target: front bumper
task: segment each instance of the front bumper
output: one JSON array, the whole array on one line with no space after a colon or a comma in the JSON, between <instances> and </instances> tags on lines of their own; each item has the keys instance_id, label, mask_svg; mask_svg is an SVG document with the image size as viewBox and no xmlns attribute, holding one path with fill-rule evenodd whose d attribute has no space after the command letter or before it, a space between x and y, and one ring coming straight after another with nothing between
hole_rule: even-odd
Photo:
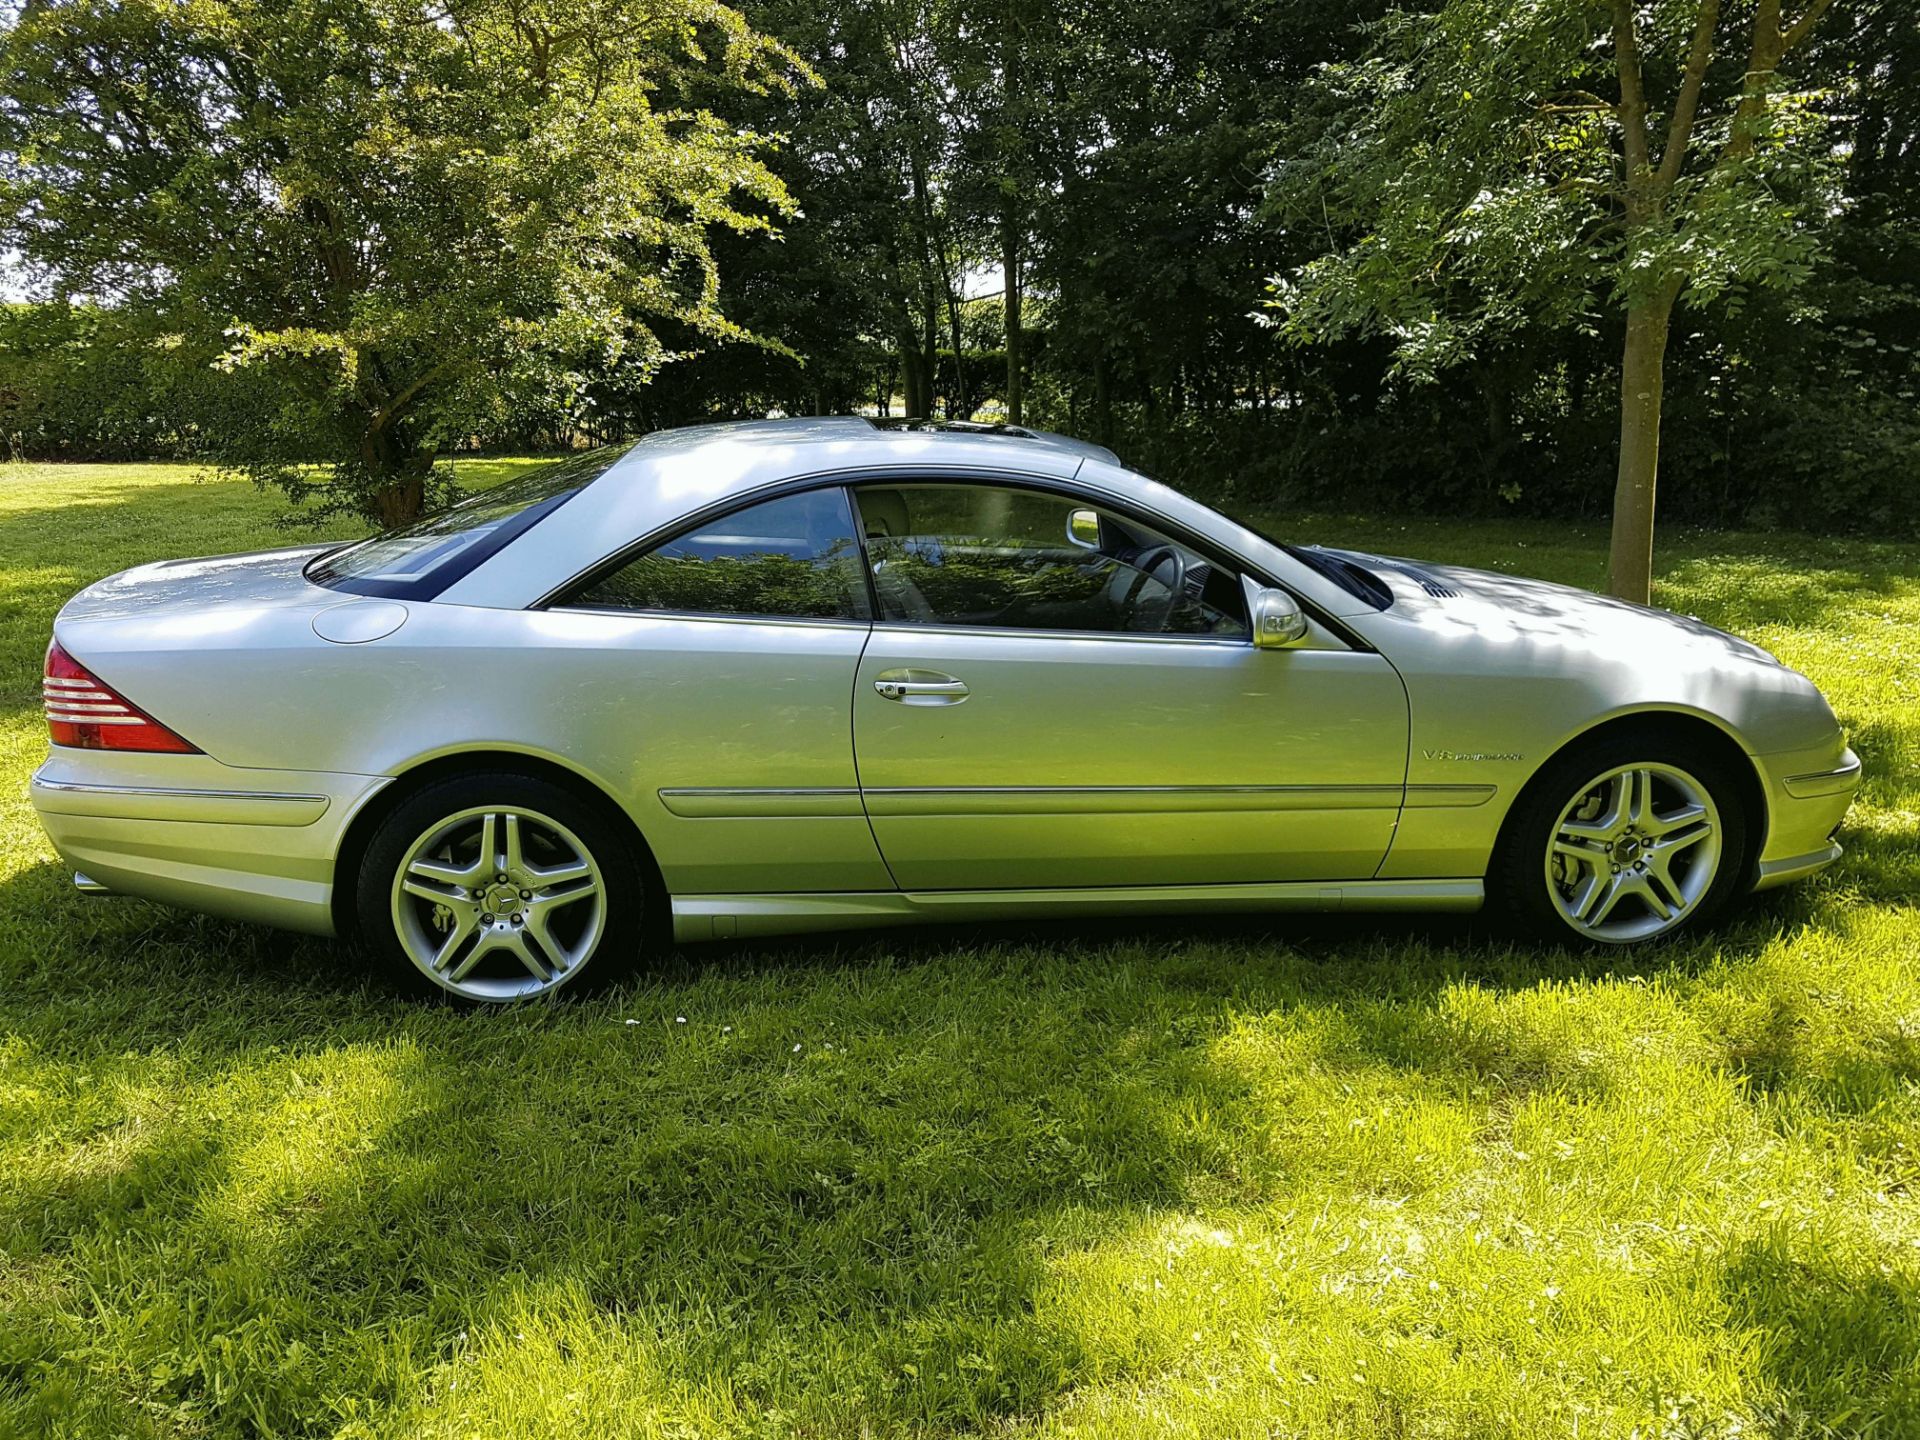
<instances>
[{"instance_id":1,"label":"front bumper","mask_svg":"<svg viewBox=\"0 0 1920 1440\"><path fill-rule=\"evenodd\" d=\"M1862 779L1862 765L1853 750L1843 747L1837 759L1829 752L1798 752L1762 757L1762 772L1768 792L1769 826L1767 840L1757 867L1754 888L1763 891L1811 876L1837 860L1843 852L1835 837Z\"/></svg>"},{"instance_id":2,"label":"front bumper","mask_svg":"<svg viewBox=\"0 0 1920 1440\"><path fill-rule=\"evenodd\" d=\"M332 908L335 859L347 826L365 802L389 781L385 777L229 767L205 755L127 754L55 747L30 784L30 796L50 839L65 863L104 890L238 919L325 935L334 933Z\"/></svg>"}]
</instances>

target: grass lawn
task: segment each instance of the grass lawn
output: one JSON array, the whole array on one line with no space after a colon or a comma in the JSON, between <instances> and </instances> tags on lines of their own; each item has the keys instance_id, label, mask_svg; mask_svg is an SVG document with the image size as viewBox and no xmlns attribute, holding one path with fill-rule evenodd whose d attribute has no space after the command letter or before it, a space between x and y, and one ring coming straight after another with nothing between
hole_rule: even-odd
<instances>
[{"instance_id":1,"label":"grass lawn","mask_svg":"<svg viewBox=\"0 0 1920 1440\"><path fill-rule=\"evenodd\" d=\"M140 560L286 543L278 500L169 465L0 468L0 1436L930 1436L1920 1436L1920 548L1772 535L1667 535L1657 598L1751 637L1822 683L1869 772L1840 866L1817 883L1754 903L1715 935L1628 957L1513 948L1471 925L1418 920L1001 928L690 950L642 986L599 999L473 1017L394 998L335 946L71 891L28 808L24 782L46 748L36 685L52 612L78 586ZM1597 584L1604 537L1596 528L1267 518L1286 533Z\"/></svg>"}]
</instances>

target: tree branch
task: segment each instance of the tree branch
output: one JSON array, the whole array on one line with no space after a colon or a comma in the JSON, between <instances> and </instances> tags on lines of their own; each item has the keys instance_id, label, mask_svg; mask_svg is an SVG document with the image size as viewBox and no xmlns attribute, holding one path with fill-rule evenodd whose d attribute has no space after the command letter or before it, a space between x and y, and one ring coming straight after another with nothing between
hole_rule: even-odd
<instances>
[{"instance_id":1,"label":"tree branch","mask_svg":"<svg viewBox=\"0 0 1920 1440\"><path fill-rule=\"evenodd\" d=\"M368 427L369 433L377 433L384 430L418 395L426 387L441 376L448 368L445 364L429 369L411 382L372 416Z\"/></svg>"},{"instance_id":2,"label":"tree branch","mask_svg":"<svg viewBox=\"0 0 1920 1440\"><path fill-rule=\"evenodd\" d=\"M1627 173L1628 206L1636 219L1640 201L1636 200L1652 170L1645 92L1633 11L1633 0L1614 0L1614 36L1621 94L1619 112Z\"/></svg>"},{"instance_id":3,"label":"tree branch","mask_svg":"<svg viewBox=\"0 0 1920 1440\"><path fill-rule=\"evenodd\" d=\"M1792 50L1806 39L1832 4L1834 0L1814 0L1807 12L1785 32L1782 43L1783 52Z\"/></svg>"},{"instance_id":4,"label":"tree branch","mask_svg":"<svg viewBox=\"0 0 1920 1440\"><path fill-rule=\"evenodd\" d=\"M1780 28L1781 0L1759 0L1755 17L1752 44L1741 97L1735 112L1728 141L1720 159L1723 164L1740 160L1752 154L1755 146L1755 136L1766 110L1767 92L1783 51L1784 41Z\"/></svg>"},{"instance_id":5,"label":"tree branch","mask_svg":"<svg viewBox=\"0 0 1920 1440\"><path fill-rule=\"evenodd\" d=\"M1562 100L1577 101L1586 107L1614 111L1618 108L1615 104L1589 91L1576 89L1572 90L1554 92L1544 98L1549 101Z\"/></svg>"},{"instance_id":6,"label":"tree branch","mask_svg":"<svg viewBox=\"0 0 1920 1440\"><path fill-rule=\"evenodd\" d=\"M1678 180L1685 163L1708 69L1711 63L1721 0L1701 0L1692 44L1672 118L1656 184L1662 194L1668 192ZM1817 4L1831 0L1816 0Z\"/></svg>"}]
</instances>

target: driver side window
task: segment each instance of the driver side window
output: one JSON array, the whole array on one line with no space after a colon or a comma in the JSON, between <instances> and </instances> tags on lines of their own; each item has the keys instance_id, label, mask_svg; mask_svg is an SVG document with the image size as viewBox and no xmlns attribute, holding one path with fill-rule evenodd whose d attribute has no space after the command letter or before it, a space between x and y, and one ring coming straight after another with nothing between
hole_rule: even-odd
<instances>
[{"instance_id":1,"label":"driver side window","mask_svg":"<svg viewBox=\"0 0 1920 1440\"><path fill-rule=\"evenodd\" d=\"M892 623L1068 631L1246 638L1250 633L1238 578L1195 552L1135 522L1074 499L1038 490L970 484L905 484L864 487L854 492L882 619Z\"/></svg>"}]
</instances>

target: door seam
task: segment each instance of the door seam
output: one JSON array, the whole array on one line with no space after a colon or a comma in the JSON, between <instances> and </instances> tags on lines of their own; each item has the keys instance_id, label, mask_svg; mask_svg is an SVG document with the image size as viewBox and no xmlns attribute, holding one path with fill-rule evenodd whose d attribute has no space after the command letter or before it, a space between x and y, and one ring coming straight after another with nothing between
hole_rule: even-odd
<instances>
[{"instance_id":1,"label":"door seam","mask_svg":"<svg viewBox=\"0 0 1920 1440\"><path fill-rule=\"evenodd\" d=\"M857 739L857 708L865 654L872 642L875 626L870 623L851 677L849 712L849 740L856 790L859 796L862 814L866 822L878 856L896 892L904 893L879 840L866 799L866 789L861 778ZM857 531L861 526L855 501L855 524ZM864 545L863 541L862 548L864 570Z\"/></svg>"}]
</instances>

